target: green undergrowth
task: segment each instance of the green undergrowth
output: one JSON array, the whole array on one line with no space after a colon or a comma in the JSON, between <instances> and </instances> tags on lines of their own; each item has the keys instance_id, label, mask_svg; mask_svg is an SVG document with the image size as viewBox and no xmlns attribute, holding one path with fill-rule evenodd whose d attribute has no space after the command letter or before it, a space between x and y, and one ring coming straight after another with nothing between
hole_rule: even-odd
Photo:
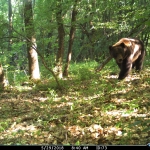
<instances>
[{"instance_id":1,"label":"green undergrowth","mask_svg":"<svg viewBox=\"0 0 150 150\"><path fill-rule=\"evenodd\" d=\"M44 78L39 83L35 84L19 85L8 89L1 92L0 99L1 104L0 109L1 109L0 126L0 144L59 144L68 145L72 144L81 145L93 145L97 144L106 145L139 145L147 144L150 140L150 121L149 117L150 107L149 96L150 88L150 68L147 60L145 63L143 71L139 74L133 71L125 80L119 81L117 79L119 70L114 61L112 60L99 72L95 73L95 68L98 64L94 61L88 61L80 63L72 63L69 70L69 77L59 80L62 90L59 90L55 81L52 77Z\"/></svg>"}]
</instances>

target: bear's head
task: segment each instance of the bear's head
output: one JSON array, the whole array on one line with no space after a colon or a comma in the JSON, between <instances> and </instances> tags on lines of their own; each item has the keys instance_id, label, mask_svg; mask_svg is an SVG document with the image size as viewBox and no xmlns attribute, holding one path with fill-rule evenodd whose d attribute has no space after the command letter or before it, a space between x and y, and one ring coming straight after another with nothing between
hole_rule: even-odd
<instances>
[{"instance_id":1,"label":"bear's head","mask_svg":"<svg viewBox=\"0 0 150 150\"><path fill-rule=\"evenodd\" d=\"M124 38L122 39L115 44L111 46L109 46L109 50L110 54L116 61L116 62L120 64L121 63L122 63L125 58L131 54L131 52L130 48L132 44L127 38Z\"/></svg>"}]
</instances>

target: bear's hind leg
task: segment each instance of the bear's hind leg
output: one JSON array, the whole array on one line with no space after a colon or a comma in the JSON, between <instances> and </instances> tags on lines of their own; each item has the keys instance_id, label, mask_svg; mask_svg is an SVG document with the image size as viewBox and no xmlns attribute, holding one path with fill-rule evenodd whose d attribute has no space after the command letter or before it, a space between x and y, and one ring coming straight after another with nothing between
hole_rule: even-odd
<instances>
[{"instance_id":1,"label":"bear's hind leg","mask_svg":"<svg viewBox=\"0 0 150 150\"><path fill-rule=\"evenodd\" d=\"M127 59L128 60L124 60L123 64L122 62L122 67L120 72L119 75L118 79L121 80L128 76L129 73L132 68L132 61Z\"/></svg>"},{"instance_id":2,"label":"bear's hind leg","mask_svg":"<svg viewBox=\"0 0 150 150\"><path fill-rule=\"evenodd\" d=\"M144 51L135 62L136 70L136 71L140 71L141 70L143 66L143 62L145 54L145 51Z\"/></svg>"},{"instance_id":3,"label":"bear's hind leg","mask_svg":"<svg viewBox=\"0 0 150 150\"><path fill-rule=\"evenodd\" d=\"M141 60L137 61L136 62L136 71L141 71L143 65L143 61Z\"/></svg>"}]
</instances>

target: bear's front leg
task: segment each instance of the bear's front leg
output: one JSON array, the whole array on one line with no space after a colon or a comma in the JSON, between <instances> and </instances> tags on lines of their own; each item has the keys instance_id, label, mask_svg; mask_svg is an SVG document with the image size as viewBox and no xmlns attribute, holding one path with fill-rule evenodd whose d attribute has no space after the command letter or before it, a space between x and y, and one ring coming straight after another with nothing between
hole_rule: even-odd
<instances>
[{"instance_id":1,"label":"bear's front leg","mask_svg":"<svg viewBox=\"0 0 150 150\"><path fill-rule=\"evenodd\" d=\"M132 61L128 59L127 59L123 61L122 64L121 71L120 71L118 79L121 80L128 76L129 73L132 67Z\"/></svg>"}]
</instances>

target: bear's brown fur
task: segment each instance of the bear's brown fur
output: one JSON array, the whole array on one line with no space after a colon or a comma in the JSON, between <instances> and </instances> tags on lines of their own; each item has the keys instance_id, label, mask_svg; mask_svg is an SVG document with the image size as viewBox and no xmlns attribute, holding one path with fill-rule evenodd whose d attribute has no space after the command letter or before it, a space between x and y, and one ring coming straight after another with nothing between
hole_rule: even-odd
<instances>
[{"instance_id":1,"label":"bear's brown fur","mask_svg":"<svg viewBox=\"0 0 150 150\"><path fill-rule=\"evenodd\" d=\"M123 38L118 41L118 42L111 46L109 46L109 50L110 54L116 61L116 62L120 69L120 71L118 79L123 79L128 76L129 73L131 69L135 67L136 70L139 71L142 69L144 57L145 57L145 52L144 45L142 41L138 39L124 38Z\"/></svg>"}]
</instances>

